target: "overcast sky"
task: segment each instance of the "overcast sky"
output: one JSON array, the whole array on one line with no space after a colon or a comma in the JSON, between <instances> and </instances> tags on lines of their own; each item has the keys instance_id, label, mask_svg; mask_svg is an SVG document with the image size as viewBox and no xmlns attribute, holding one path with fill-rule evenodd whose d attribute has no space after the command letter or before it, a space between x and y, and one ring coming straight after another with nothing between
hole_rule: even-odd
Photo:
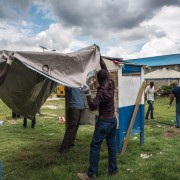
<instances>
[{"instance_id":1,"label":"overcast sky","mask_svg":"<svg viewBox=\"0 0 180 180\"><path fill-rule=\"evenodd\" d=\"M43 51L39 46L43 46L50 50L54 50L65 53L75 51L90 45L96 44L100 47L102 55L105 55L115 57L121 57L125 59L131 59L139 57L145 57L180 53L180 0L96 0L0 0L0 50L7 50L20 51L24 50L33 51Z\"/></svg>"}]
</instances>

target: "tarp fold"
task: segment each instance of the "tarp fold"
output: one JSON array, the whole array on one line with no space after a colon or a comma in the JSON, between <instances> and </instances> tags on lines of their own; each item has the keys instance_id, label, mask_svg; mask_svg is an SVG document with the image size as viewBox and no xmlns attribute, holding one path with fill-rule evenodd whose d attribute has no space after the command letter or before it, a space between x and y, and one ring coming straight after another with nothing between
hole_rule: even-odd
<instances>
[{"instance_id":1,"label":"tarp fold","mask_svg":"<svg viewBox=\"0 0 180 180\"><path fill-rule=\"evenodd\" d=\"M32 119L45 101L46 101L56 83L59 83L67 86L76 87L80 87L81 85L86 83L87 74L92 71L93 71L98 67L100 59L100 54L99 47L95 45L92 45L76 52L65 54L54 52L36 52L18 51L14 52L15 61L14 61L9 70L6 78L4 82L0 88L0 97L7 106L15 112L25 117ZM7 57L10 52L6 51L0 51L0 70L2 70L4 66L5 61L2 55L4 55Z\"/></svg>"}]
</instances>

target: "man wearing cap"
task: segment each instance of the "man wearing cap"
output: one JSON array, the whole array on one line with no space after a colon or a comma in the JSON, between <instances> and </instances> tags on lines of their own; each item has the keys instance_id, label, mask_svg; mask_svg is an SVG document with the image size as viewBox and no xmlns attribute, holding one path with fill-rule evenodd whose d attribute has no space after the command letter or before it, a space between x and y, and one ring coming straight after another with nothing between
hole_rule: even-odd
<instances>
[{"instance_id":1,"label":"man wearing cap","mask_svg":"<svg viewBox=\"0 0 180 180\"><path fill-rule=\"evenodd\" d=\"M98 174L98 169L99 157L101 145L104 139L106 139L108 150L109 157L108 170L109 175L114 176L116 176L118 172L117 166L116 153L116 131L117 121L115 116L114 103L114 93L115 85L107 69L106 65L103 60L101 56L100 58L100 62L101 70L99 70L97 75L98 81L100 85L97 89L97 93L95 98L91 98L91 93L88 86L83 84L82 89L82 90L85 94L87 98L88 103L90 110L94 110L98 109L99 113L98 117L96 121L94 133L90 147L90 165L87 171L87 173L78 173L79 178L83 180L91 180L95 179Z\"/></svg>"}]
</instances>

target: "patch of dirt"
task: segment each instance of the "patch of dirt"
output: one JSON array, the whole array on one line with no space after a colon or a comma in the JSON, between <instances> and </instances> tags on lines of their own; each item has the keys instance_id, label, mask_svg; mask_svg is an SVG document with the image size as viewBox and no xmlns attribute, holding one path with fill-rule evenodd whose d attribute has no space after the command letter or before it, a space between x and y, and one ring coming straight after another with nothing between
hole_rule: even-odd
<instances>
[{"instance_id":1,"label":"patch of dirt","mask_svg":"<svg viewBox=\"0 0 180 180\"><path fill-rule=\"evenodd\" d=\"M55 97L51 97L53 98L48 98L47 101L53 101L60 100L62 98Z\"/></svg>"},{"instance_id":2,"label":"patch of dirt","mask_svg":"<svg viewBox=\"0 0 180 180\"><path fill-rule=\"evenodd\" d=\"M19 122L17 120L11 119L12 120L8 120L6 121L10 124L17 124Z\"/></svg>"},{"instance_id":3,"label":"patch of dirt","mask_svg":"<svg viewBox=\"0 0 180 180\"><path fill-rule=\"evenodd\" d=\"M165 130L164 135L165 137L169 138L173 137L177 135L180 135L180 131L178 129L174 128L169 128Z\"/></svg>"},{"instance_id":4,"label":"patch of dirt","mask_svg":"<svg viewBox=\"0 0 180 180\"><path fill-rule=\"evenodd\" d=\"M44 105L43 108L53 109L57 109L59 107L52 105Z\"/></svg>"}]
</instances>

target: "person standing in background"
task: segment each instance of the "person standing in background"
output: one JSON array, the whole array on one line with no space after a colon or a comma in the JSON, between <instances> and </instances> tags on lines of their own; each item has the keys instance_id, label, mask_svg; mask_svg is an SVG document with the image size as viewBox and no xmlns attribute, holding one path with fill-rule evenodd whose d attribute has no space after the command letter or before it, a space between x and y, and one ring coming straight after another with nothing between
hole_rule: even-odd
<instances>
[{"instance_id":1,"label":"person standing in background","mask_svg":"<svg viewBox=\"0 0 180 180\"><path fill-rule=\"evenodd\" d=\"M66 127L66 129L63 141L60 147L59 152L62 153L67 152L70 148L74 146L77 133L79 126L81 115L85 107L84 97L80 88L72 88L66 87L67 107Z\"/></svg>"},{"instance_id":2,"label":"person standing in background","mask_svg":"<svg viewBox=\"0 0 180 180\"><path fill-rule=\"evenodd\" d=\"M178 82L176 81L174 81L172 85L173 87L173 88L170 95L170 101L168 105L168 107L169 109L174 99L175 96L176 100L176 128L180 128L180 86L178 86Z\"/></svg>"},{"instance_id":3,"label":"person standing in background","mask_svg":"<svg viewBox=\"0 0 180 180\"><path fill-rule=\"evenodd\" d=\"M150 116L153 121L154 117L154 96L155 92L154 87L154 83L155 82L151 81L149 86L146 87L145 92L145 98L147 101L148 105L148 109L146 113L145 119L148 120L149 114L150 112Z\"/></svg>"}]
</instances>

